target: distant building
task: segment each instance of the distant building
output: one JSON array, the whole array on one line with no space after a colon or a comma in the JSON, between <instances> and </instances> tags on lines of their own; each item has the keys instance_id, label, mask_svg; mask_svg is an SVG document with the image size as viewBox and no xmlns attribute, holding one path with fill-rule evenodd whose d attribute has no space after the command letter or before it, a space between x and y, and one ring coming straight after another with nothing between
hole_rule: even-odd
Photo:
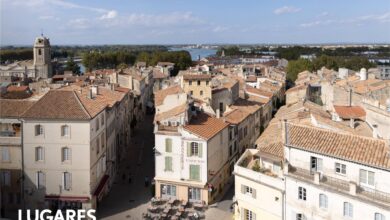
<instances>
[{"instance_id":1,"label":"distant building","mask_svg":"<svg viewBox=\"0 0 390 220\"><path fill-rule=\"evenodd\" d=\"M0 78L7 77L14 77L22 79L31 78L35 80L51 78L52 74L51 52L51 48L49 38L42 36L38 36L35 40L33 48L33 60L21 61L16 62L8 65L0 65Z\"/></svg>"}]
</instances>

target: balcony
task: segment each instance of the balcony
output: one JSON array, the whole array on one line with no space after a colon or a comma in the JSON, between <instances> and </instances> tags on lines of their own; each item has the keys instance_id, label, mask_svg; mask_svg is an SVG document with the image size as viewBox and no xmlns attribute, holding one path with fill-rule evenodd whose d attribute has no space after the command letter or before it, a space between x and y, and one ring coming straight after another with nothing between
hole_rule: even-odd
<instances>
[{"instance_id":1,"label":"balcony","mask_svg":"<svg viewBox=\"0 0 390 220\"><path fill-rule=\"evenodd\" d=\"M278 174L269 169L265 168L261 166L261 162L258 154L258 150L254 149L249 149L243 154L234 167L234 174L238 176L253 180L261 184L267 185L283 190L284 188L284 184L283 179L278 176Z\"/></svg>"},{"instance_id":2,"label":"balcony","mask_svg":"<svg viewBox=\"0 0 390 220\"><path fill-rule=\"evenodd\" d=\"M158 131L163 131L174 132L178 132L178 127L176 126L172 126L158 125Z\"/></svg>"},{"instance_id":3,"label":"balcony","mask_svg":"<svg viewBox=\"0 0 390 220\"><path fill-rule=\"evenodd\" d=\"M0 131L0 145L21 145L21 136L20 131Z\"/></svg>"},{"instance_id":4,"label":"balcony","mask_svg":"<svg viewBox=\"0 0 390 220\"><path fill-rule=\"evenodd\" d=\"M357 197L365 201L368 201L382 205L386 207L390 207L390 194L385 192L360 186L353 182L350 182L325 175L318 173L319 172L313 173L308 170L300 168L289 166L288 171L287 177L288 176L307 182L311 183L336 191L340 193L347 194Z\"/></svg>"}]
</instances>

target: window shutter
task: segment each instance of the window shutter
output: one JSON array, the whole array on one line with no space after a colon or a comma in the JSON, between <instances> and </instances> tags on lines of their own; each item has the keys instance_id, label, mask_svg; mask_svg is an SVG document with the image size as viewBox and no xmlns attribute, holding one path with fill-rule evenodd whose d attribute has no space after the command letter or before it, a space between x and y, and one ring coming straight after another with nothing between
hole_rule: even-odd
<instances>
[{"instance_id":1,"label":"window shutter","mask_svg":"<svg viewBox=\"0 0 390 220\"><path fill-rule=\"evenodd\" d=\"M368 171L367 170L368 174L368 184L370 185L374 185L374 172Z\"/></svg>"},{"instance_id":2,"label":"window shutter","mask_svg":"<svg viewBox=\"0 0 390 220\"><path fill-rule=\"evenodd\" d=\"M68 173L69 179L68 183L69 181L68 189L70 190L72 187L72 177L71 173Z\"/></svg>"},{"instance_id":3,"label":"window shutter","mask_svg":"<svg viewBox=\"0 0 390 220\"><path fill-rule=\"evenodd\" d=\"M39 158L38 157L38 149L40 148L36 147L35 150L35 159L37 162Z\"/></svg>"},{"instance_id":4,"label":"window shutter","mask_svg":"<svg viewBox=\"0 0 390 220\"><path fill-rule=\"evenodd\" d=\"M46 178L45 173L41 172L40 172L41 176L41 182L43 187L46 186L46 179L45 176Z\"/></svg>"},{"instance_id":5,"label":"window shutter","mask_svg":"<svg viewBox=\"0 0 390 220\"><path fill-rule=\"evenodd\" d=\"M62 189L65 190L65 173L63 173L62 176Z\"/></svg>"},{"instance_id":6,"label":"window shutter","mask_svg":"<svg viewBox=\"0 0 390 220\"><path fill-rule=\"evenodd\" d=\"M189 142L187 142L187 156L190 157L191 155L191 143Z\"/></svg>"},{"instance_id":7,"label":"window shutter","mask_svg":"<svg viewBox=\"0 0 390 220\"><path fill-rule=\"evenodd\" d=\"M168 157L165 157L165 171L169 170L168 169Z\"/></svg>"},{"instance_id":8,"label":"window shutter","mask_svg":"<svg viewBox=\"0 0 390 220\"><path fill-rule=\"evenodd\" d=\"M172 195L175 196L176 196L176 186L173 186L171 187L172 191Z\"/></svg>"},{"instance_id":9,"label":"window shutter","mask_svg":"<svg viewBox=\"0 0 390 220\"><path fill-rule=\"evenodd\" d=\"M256 189L252 189L252 198L256 199Z\"/></svg>"},{"instance_id":10,"label":"window shutter","mask_svg":"<svg viewBox=\"0 0 390 220\"><path fill-rule=\"evenodd\" d=\"M72 152L70 148L68 148L68 160L71 160L72 159L71 155L71 151Z\"/></svg>"},{"instance_id":11,"label":"window shutter","mask_svg":"<svg viewBox=\"0 0 390 220\"><path fill-rule=\"evenodd\" d=\"M202 149L202 143L198 143L198 156L201 157L202 157L202 151L203 147Z\"/></svg>"},{"instance_id":12,"label":"window shutter","mask_svg":"<svg viewBox=\"0 0 390 220\"><path fill-rule=\"evenodd\" d=\"M241 193L244 194L245 194L245 185L241 185Z\"/></svg>"},{"instance_id":13,"label":"window shutter","mask_svg":"<svg viewBox=\"0 0 390 220\"><path fill-rule=\"evenodd\" d=\"M40 171L36 172L36 185L38 189L39 187L39 172Z\"/></svg>"},{"instance_id":14,"label":"window shutter","mask_svg":"<svg viewBox=\"0 0 390 220\"><path fill-rule=\"evenodd\" d=\"M361 169L360 168L359 177L360 183L366 183L367 182L366 179L366 171Z\"/></svg>"},{"instance_id":15,"label":"window shutter","mask_svg":"<svg viewBox=\"0 0 390 220\"><path fill-rule=\"evenodd\" d=\"M343 215L345 216L348 216L348 209L347 204L348 203L344 202L344 210L343 213L344 211Z\"/></svg>"},{"instance_id":16,"label":"window shutter","mask_svg":"<svg viewBox=\"0 0 390 220\"><path fill-rule=\"evenodd\" d=\"M323 160L321 158L317 158L317 171L322 171L323 169Z\"/></svg>"}]
</instances>

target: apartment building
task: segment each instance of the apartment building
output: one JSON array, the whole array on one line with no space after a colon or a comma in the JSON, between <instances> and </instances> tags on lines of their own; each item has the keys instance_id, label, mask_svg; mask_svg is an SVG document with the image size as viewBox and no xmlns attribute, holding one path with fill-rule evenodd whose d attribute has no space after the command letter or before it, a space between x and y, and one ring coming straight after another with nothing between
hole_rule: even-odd
<instances>
[{"instance_id":1,"label":"apartment building","mask_svg":"<svg viewBox=\"0 0 390 220\"><path fill-rule=\"evenodd\" d=\"M0 174L0 184L1 188L0 199L0 205L2 212L14 211L22 207L22 156L22 138L23 126L20 117L23 113L31 107L36 102L25 100L8 100L0 99Z\"/></svg>"},{"instance_id":2,"label":"apartment building","mask_svg":"<svg viewBox=\"0 0 390 220\"><path fill-rule=\"evenodd\" d=\"M180 77L180 84L182 89L188 94L195 98L207 103L211 103L210 102L212 98L211 79L211 75L205 74L189 74L187 73L181 76Z\"/></svg>"},{"instance_id":3,"label":"apartment building","mask_svg":"<svg viewBox=\"0 0 390 220\"><path fill-rule=\"evenodd\" d=\"M100 200L109 190L109 179L115 177L115 171L110 167L118 160L114 155L118 154L117 136L114 123L118 121L125 123L122 119L123 115L119 115L119 119L114 120L118 112L117 108L119 104L125 97L124 93L96 86L79 87L75 86L68 86L63 88L50 91L22 115L24 130L23 134L24 181L24 200L26 204L26 208L35 209L51 208L55 209L70 208L96 209Z\"/></svg>"},{"instance_id":4,"label":"apartment building","mask_svg":"<svg viewBox=\"0 0 390 220\"><path fill-rule=\"evenodd\" d=\"M285 162L284 167L286 186L286 219L383 219L390 218L390 189L389 185L390 171L389 145L385 141L371 138L356 136L300 125L286 123L283 131L285 131L284 156Z\"/></svg>"}]
</instances>

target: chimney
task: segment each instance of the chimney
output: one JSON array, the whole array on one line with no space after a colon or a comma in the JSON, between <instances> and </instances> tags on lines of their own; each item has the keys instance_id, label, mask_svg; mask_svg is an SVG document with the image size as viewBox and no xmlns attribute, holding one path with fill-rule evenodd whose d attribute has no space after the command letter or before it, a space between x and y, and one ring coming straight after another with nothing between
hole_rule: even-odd
<instances>
[{"instance_id":1,"label":"chimney","mask_svg":"<svg viewBox=\"0 0 390 220\"><path fill-rule=\"evenodd\" d=\"M355 196L356 194L356 192L357 186L355 182L349 182L349 194Z\"/></svg>"},{"instance_id":2,"label":"chimney","mask_svg":"<svg viewBox=\"0 0 390 220\"><path fill-rule=\"evenodd\" d=\"M219 118L220 118L220 109L216 109L216 117Z\"/></svg>"},{"instance_id":3,"label":"chimney","mask_svg":"<svg viewBox=\"0 0 390 220\"><path fill-rule=\"evenodd\" d=\"M95 98L99 93L98 92L98 86L92 86L91 88L92 94Z\"/></svg>"},{"instance_id":4,"label":"chimney","mask_svg":"<svg viewBox=\"0 0 390 220\"><path fill-rule=\"evenodd\" d=\"M352 104L352 88L349 88L348 93L348 105L351 106Z\"/></svg>"},{"instance_id":5,"label":"chimney","mask_svg":"<svg viewBox=\"0 0 390 220\"><path fill-rule=\"evenodd\" d=\"M350 121L350 127L354 129L355 127L355 123L354 118L351 118Z\"/></svg>"},{"instance_id":6,"label":"chimney","mask_svg":"<svg viewBox=\"0 0 390 220\"><path fill-rule=\"evenodd\" d=\"M87 96L89 99L93 99L93 94L92 89L89 89L87 95Z\"/></svg>"}]
</instances>

